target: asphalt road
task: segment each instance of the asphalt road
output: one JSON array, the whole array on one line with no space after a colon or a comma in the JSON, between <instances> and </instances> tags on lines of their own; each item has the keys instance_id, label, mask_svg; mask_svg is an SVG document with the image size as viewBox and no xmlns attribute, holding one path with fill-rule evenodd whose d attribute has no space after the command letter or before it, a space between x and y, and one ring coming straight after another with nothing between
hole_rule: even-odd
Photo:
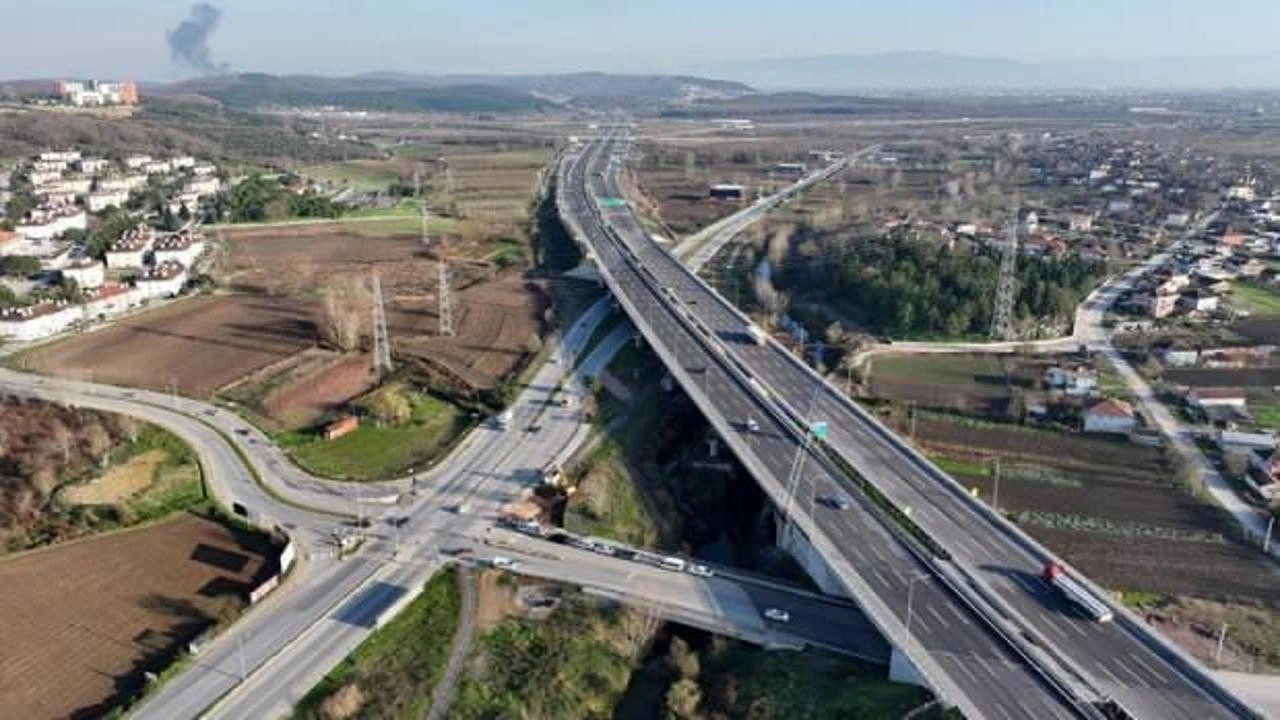
<instances>
[{"instance_id":1,"label":"asphalt road","mask_svg":"<svg viewBox=\"0 0 1280 720\"><path fill-rule=\"evenodd\" d=\"M850 465L900 507L911 507L912 518L952 552L957 561L1003 600L1027 629L1037 634L1042 644L1057 648L1070 672L1087 677L1091 686L1143 718L1208 718L1247 717L1244 710L1191 661L1139 623L1124 621L1102 625L1082 616L1037 576L1051 555L967 497L961 488L903 445L838 390L831 388L776 342L759 347L745 338L743 317L645 234L629 208L611 209L606 217L623 243L663 288L669 288L680 303L721 341L728 355L792 410L793 416L826 421L830 427L828 442ZM613 173L592 177L596 196L615 197L621 192ZM799 498L808 493L803 480L796 492Z\"/></svg>"},{"instance_id":2,"label":"asphalt road","mask_svg":"<svg viewBox=\"0 0 1280 720\"><path fill-rule=\"evenodd\" d=\"M813 539L849 585L851 592L885 634L897 639L935 687L972 717L1073 717L1074 707L1046 686L1038 672L996 637L971 609L940 584L922 563L906 551L888 529L860 505L842 512L802 501L795 504L803 520L822 529ZM587 237L599 265L611 276L613 290L631 306L630 312L668 364L683 367L691 379L684 387L709 417L726 419L737 428L726 440L755 473L780 507L787 504L785 484L796 456L798 441L712 352L682 313L697 310L695 297L677 311L601 225L595 213L595 198L619 197L612 173L604 171L614 150L608 143L593 143L567 168L564 203ZM804 499L836 492L843 483L808 455L793 496ZM645 244L654 245L625 207L612 207L602 212L623 238L643 236ZM732 329L711 326L720 339L743 336L740 322ZM905 624L909 594L917 611L908 635ZM744 430L748 417L759 425L758 433ZM638 239L632 246L637 253L646 249Z\"/></svg>"}]
</instances>

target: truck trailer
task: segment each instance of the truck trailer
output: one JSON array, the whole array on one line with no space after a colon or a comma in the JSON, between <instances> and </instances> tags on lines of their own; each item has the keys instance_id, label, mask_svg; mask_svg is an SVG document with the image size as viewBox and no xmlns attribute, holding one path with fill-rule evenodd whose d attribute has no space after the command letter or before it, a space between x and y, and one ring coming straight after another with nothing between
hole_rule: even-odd
<instances>
[{"instance_id":1,"label":"truck trailer","mask_svg":"<svg viewBox=\"0 0 1280 720\"><path fill-rule=\"evenodd\" d=\"M1071 602L1083 610L1094 620L1098 622L1110 622L1113 618L1113 613L1106 603L1096 597L1081 584L1069 576L1061 565L1051 562L1044 567L1043 578Z\"/></svg>"}]
</instances>

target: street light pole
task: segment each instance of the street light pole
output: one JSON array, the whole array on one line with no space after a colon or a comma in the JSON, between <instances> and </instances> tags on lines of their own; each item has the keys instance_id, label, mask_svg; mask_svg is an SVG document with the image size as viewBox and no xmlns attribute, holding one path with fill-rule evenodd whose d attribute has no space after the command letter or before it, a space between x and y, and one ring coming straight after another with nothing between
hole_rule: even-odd
<instances>
[{"instance_id":1,"label":"street light pole","mask_svg":"<svg viewBox=\"0 0 1280 720\"><path fill-rule=\"evenodd\" d=\"M1221 655L1223 650L1226 632L1228 628L1228 624L1224 622L1220 630L1215 653L1215 666L1221 669Z\"/></svg>"},{"instance_id":2,"label":"street light pole","mask_svg":"<svg viewBox=\"0 0 1280 720\"><path fill-rule=\"evenodd\" d=\"M998 455L993 458L993 487L992 506L995 512L999 513L999 508L998 495L1000 476L1000 461Z\"/></svg>"},{"instance_id":3,"label":"street light pole","mask_svg":"<svg viewBox=\"0 0 1280 720\"><path fill-rule=\"evenodd\" d=\"M1268 553L1276 516L1273 514L1268 521L1262 547L1264 553Z\"/></svg>"}]
</instances>

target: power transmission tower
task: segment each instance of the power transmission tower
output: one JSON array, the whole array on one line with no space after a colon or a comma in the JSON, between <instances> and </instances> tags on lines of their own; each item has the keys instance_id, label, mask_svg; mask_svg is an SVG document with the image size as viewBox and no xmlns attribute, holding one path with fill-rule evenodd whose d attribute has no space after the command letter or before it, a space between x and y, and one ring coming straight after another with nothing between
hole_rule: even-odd
<instances>
[{"instance_id":1,"label":"power transmission tower","mask_svg":"<svg viewBox=\"0 0 1280 720\"><path fill-rule=\"evenodd\" d=\"M1008 242L1003 252L991 329L991 337L995 340L1012 340L1014 335L1013 320L1014 305L1016 300L1016 270L1018 239L1018 214L1015 209L1010 225Z\"/></svg>"},{"instance_id":2,"label":"power transmission tower","mask_svg":"<svg viewBox=\"0 0 1280 720\"><path fill-rule=\"evenodd\" d=\"M438 245L437 253L439 321L439 335L444 336L454 336L453 315L452 311L453 307L449 279L445 241L443 236L437 241ZM425 196L421 192L420 184L417 191L420 196L421 240L424 247L430 247L429 224L429 214ZM451 173L446 166L446 182L451 185ZM419 176L415 171L415 184L420 183Z\"/></svg>"},{"instance_id":3,"label":"power transmission tower","mask_svg":"<svg viewBox=\"0 0 1280 720\"><path fill-rule=\"evenodd\" d=\"M379 277L375 271L372 276L373 314L373 340L374 344L373 357L373 364L375 373L379 374L393 371L382 289Z\"/></svg>"}]
</instances>

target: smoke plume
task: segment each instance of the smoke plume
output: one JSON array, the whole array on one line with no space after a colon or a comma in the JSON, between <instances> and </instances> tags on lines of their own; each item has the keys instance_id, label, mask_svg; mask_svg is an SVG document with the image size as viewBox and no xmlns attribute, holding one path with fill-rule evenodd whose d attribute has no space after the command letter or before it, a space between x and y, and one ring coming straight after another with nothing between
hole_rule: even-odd
<instances>
[{"instance_id":1,"label":"smoke plume","mask_svg":"<svg viewBox=\"0 0 1280 720\"><path fill-rule=\"evenodd\" d=\"M205 73L211 73L224 70L226 66L215 63L208 42L211 35L217 28L223 12L215 6L205 2L198 2L191 7L190 16L167 34L171 57L176 62L184 64Z\"/></svg>"}]
</instances>

